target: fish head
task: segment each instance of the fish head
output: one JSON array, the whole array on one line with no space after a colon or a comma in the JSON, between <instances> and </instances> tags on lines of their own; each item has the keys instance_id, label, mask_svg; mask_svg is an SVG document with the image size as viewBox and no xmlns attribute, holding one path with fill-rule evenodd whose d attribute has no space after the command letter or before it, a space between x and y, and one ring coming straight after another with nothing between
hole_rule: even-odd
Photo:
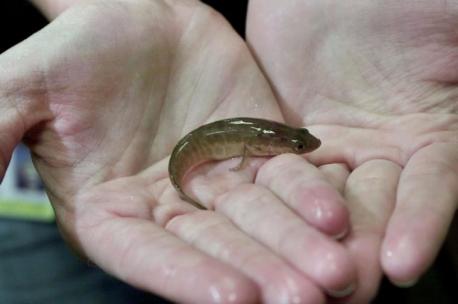
<instances>
[{"instance_id":1,"label":"fish head","mask_svg":"<svg viewBox=\"0 0 458 304\"><path fill-rule=\"evenodd\" d=\"M321 141L316 137L309 133L308 129L303 128L299 128L294 131L288 139L289 145L294 153L298 154L302 154L311 152L315 150L320 147Z\"/></svg>"}]
</instances>

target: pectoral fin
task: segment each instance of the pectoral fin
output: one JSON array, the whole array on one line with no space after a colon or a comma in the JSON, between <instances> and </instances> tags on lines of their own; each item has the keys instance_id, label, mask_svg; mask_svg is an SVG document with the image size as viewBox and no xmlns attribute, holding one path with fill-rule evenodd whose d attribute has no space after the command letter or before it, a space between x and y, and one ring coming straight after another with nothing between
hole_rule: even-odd
<instances>
[{"instance_id":1,"label":"pectoral fin","mask_svg":"<svg viewBox=\"0 0 458 304\"><path fill-rule=\"evenodd\" d=\"M244 144L243 152L241 158L242 156L240 163L236 166L230 169L230 171L237 171L241 170L245 168L248 162L248 160L250 156L251 155L247 146L245 145Z\"/></svg>"}]
</instances>

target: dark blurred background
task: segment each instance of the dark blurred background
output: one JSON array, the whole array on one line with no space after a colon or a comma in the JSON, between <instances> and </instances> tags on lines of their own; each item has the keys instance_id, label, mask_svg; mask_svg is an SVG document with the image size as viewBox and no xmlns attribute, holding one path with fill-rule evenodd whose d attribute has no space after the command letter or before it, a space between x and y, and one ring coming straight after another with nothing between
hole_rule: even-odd
<instances>
[{"instance_id":1,"label":"dark blurred background","mask_svg":"<svg viewBox=\"0 0 458 304\"><path fill-rule=\"evenodd\" d=\"M5 219L0 219L0 303L103 303L165 303L165 301L147 295L129 287L104 274L96 268L87 265L72 255L60 238L54 223L49 224ZM382 284L378 298L372 303L428 303L445 304L458 303L457 291L458 287L458 257L457 220L446 243L434 265L415 287L404 289L395 288L386 279ZM47 24L47 20L27 1L0 1L0 53L29 36ZM243 37L245 29L245 20L247 1L209 0L203 1L222 13Z\"/></svg>"}]
</instances>

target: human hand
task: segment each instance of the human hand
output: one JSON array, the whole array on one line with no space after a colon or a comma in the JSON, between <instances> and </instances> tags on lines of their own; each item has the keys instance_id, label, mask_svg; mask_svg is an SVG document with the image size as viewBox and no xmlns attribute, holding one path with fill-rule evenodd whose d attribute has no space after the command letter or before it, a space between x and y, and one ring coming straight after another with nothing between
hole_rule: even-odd
<instances>
[{"instance_id":1,"label":"human hand","mask_svg":"<svg viewBox=\"0 0 458 304\"><path fill-rule=\"evenodd\" d=\"M228 171L231 161L200 168L200 175L190 181L189 190L213 211L198 211L180 199L168 180L167 163L169 153L179 138L191 129L207 121L249 113L253 116L281 120L282 116L268 85L244 44L223 19L196 1L93 1L71 8L40 32L0 56L0 104L2 108L0 123L0 172L2 176L15 145L23 138L31 148L36 166L45 183L63 235L79 252L104 269L131 284L180 302L255 302L261 299L266 302L323 302L322 290L340 292L354 283L355 268L345 248L312 228L298 214L328 234L340 234L345 231L348 219L341 196L318 170L299 157L285 156L266 162L262 159L254 160L246 170L237 173ZM295 179L294 196L280 200L266 187L251 184L255 177L266 182L279 171L287 175L292 158L295 164L294 170L302 179ZM297 206L308 193L317 199L317 206ZM298 212L293 213L284 203Z\"/></svg>"},{"instance_id":2,"label":"human hand","mask_svg":"<svg viewBox=\"0 0 458 304\"><path fill-rule=\"evenodd\" d=\"M344 242L353 255L358 267L358 289L349 302L367 303L375 294L383 271L395 284L408 286L414 283L433 261L444 239L457 207L458 196L458 108L456 99L458 74L458 46L456 39L458 1L423 1L297 1L251 0L249 8L247 30L249 44L273 86L286 120L298 124L310 126L310 130L323 141L322 147L310 160L316 165L322 165L322 169L345 197L351 216L351 232Z\"/></svg>"}]
</instances>

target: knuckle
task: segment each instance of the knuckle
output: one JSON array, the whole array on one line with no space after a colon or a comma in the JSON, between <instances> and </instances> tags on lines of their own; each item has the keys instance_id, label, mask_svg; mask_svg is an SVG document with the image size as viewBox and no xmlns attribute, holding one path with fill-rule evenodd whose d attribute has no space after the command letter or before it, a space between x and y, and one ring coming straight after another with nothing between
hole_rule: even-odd
<instances>
[{"instance_id":1,"label":"knuckle","mask_svg":"<svg viewBox=\"0 0 458 304\"><path fill-rule=\"evenodd\" d=\"M355 277L355 270L348 255L338 250L333 250L320 255L320 259L317 259L316 266L316 274L322 283L325 288L332 290L342 290L346 288L354 281Z\"/></svg>"},{"instance_id":2,"label":"knuckle","mask_svg":"<svg viewBox=\"0 0 458 304\"><path fill-rule=\"evenodd\" d=\"M281 154L274 157L270 159L262 165L258 171L256 178L256 183L267 184L279 177L283 171L284 173L286 168L294 168L294 163L298 161L298 160L303 161L303 158L297 155L293 154L285 153L287 154Z\"/></svg>"}]
</instances>

